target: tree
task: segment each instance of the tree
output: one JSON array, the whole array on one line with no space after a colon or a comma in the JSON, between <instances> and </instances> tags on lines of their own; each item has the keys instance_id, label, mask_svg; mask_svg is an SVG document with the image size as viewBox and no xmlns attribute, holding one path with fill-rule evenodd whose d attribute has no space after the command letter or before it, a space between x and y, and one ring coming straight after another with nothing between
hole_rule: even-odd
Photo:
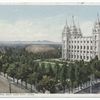
<instances>
[{"instance_id":1,"label":"tree","mask_svg":"<svg viewBox=\"0 0 100 100\"><path fill-rule=\"evenodd\" d=\"M17 79L17 83L18 85L18 80L21 79L21 74L20 76L21 72L20 67L21 64L17 62L15 64L15 68L16 72L15 77Z\"/></svg>"},{"instance_id":2,"label":"tree","mask_svg":"<svg viewBox=\"0 0 100 100\"><path fill-rule=\"evenodd\" d=\"M7 70L7 74L11 77L13 77L13 82L16 75L15 64L10 64Z\"/></svg>"},{"instance_id":3,"label":"tree","mask_svg":"<svg viewBox=\"0 0 100 100\"><path fill-rule=\"evenodd\" d=\"M78 82L79 79L79 63L77 62L75 62L75 80L74 84L75 82L75 87L79 85L79 82L78 84L79 81Z\"/></svg>"},{"instance_id":4,"label":"tree","mask_svg":"<svg viewBox=\"0 0 100 100\"><path fill-rule=\"evenodd\" d=\"M64 63L62 67L61 74L61 82L63 87L63 91L65 94L66 83L67 85L68 73L67 75L68 71L68 67L67 63Z\"/></svg>"},{"instance_id":5,"label":"tree","mask_svg":"<svg viewBox=\"0 0 100 100\"><path fill-rule=\"evenodd\" d=\"M44 75L42 79L43 80L40 80L38 84L38 88L39 92L41 89L44 94L46 90L50 91L50 93L55 93L56 89L55 91L55 80L49 76L45 75Z\"/></svg>"},{"instance_id":6,"label":"tree","mask_svg":"<svg viewBox=\"0 0 100 100\"><path fill-rule=\"evenodd\" d=\"M69 72L69 76L70 82L71 90L73 90L74 84L75 80L76 81L75 77L76 79L75 74L75 64L71 63L70 63L69 67L70 65Z\"/></svg>"},{"instance_id":7,"label":"tree","mask_svg":"<svg viewBox=\"0 0 100 100\"><path fill-rule=\"evenodd\" d=\"M95 60L92 64L91 62L91 67L92 73L96 78L100 78L100 61L99 60Z\"/></svg>"},{"instance_id":8,"label":"tree","mask_svg":"<svg viewBox=\"0 0 100 100\"><path fill-rule=\"evenodd\" d=\"M0 75L2 71L2 61L0 59Z\"/></svg>"},{"instance_id":9,"label":"tree","mask_svg":"<svg viewBox=\"0 0 100 100\"><path fill-rule=\"evenodd\" d=\"M55 78L58 83L58 79L60 78L60 66L57 61L54 67L55 71Z\"/></svg>"},{"instance_id":10,"label":"tree","mask_svg":"<svg viewBox=\"0 0 100 100\"><path fill-rule=\"evenodd\" d=\"M31 85L31 93L32 91L32 87L33 83L36 87L37 82L37 73L35 72L33 73L28 75L28 81Z\"/></svg>"},{"instance_id":11,"label":"tree","mask_svg":"<svg viewBox=\"0 0 100 100\"><path fill-rule=\"evenodd\" d=\"M7 63L5 64L3 64L2 67L2 71L4 74L4 78L5 76L5 75L9 66L9 64Z\"/></svg>"},{"instance_id":12,"label":"tree","mask_svg":"<svg viewBox=\"0 0 100 100\"><path fill-rule=\"evenodd\" d=\"M30 70L28 69L28 65L27 64L22 64L21 67L20 71L21 70L20 74L21 78L21 82L24 81L25 81L26 87L27 89L27 83L28 75L30 74Z\"/></svg>"},{"instance_id":13,"label":"tree","mask_svg":"<svg viewBox=\"0 0 100 100\"><path fill-rule=\"evenodd\" d=\"M53 77L54 77L54 73L51 63L47 63L47 71L46 72L48 76Z\"/></svg>"},{"instance_id":14,"label":"tree","mask_svg":"<svg viewBox=\"0 0 100 100\"><path fill-rule=\"evenodd\" d=\"M41 67L40 65L41 69L40 67L41 71L40 69L41 76L45 75L46 73L45 63L41 63Z\"/></svg>"},{"instance_id":15,"label":"tree","mask_svg":"<svg viewBox=\"0 0 100 100\"><path fill-rule=\"evenodd\" d=\"M39 62L34 62L34 66L33 71L37 72L39 67Z\"/></svg>"}]
</instances>

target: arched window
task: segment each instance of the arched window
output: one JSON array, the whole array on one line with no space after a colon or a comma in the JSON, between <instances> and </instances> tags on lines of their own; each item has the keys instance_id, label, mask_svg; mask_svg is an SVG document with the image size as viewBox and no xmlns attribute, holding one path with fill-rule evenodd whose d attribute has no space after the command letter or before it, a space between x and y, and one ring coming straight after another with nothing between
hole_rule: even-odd
<instances>
[{"instance_id":1,"label":"arched window","mask_svg":"<svg viewBox=\"0 0 100 100\"><path fill-rule=\"evenodd\" d=\"M87 46L87 49L89 49L89 46Z\"/></svg>"},{"instance_id":2,"label":"arched window","mask_svg":"<svg viewBox=\"0 0 100 100\"><path fill-rule=\"evenodd\" d=\"M77 49L79 49L79 46L77 46Z\"/></svg>"},{"instance_id":3,"label":"arched window","mask_svg":"<svg viewBox=\"0 0 100 100\"><path fill-rule=\"evenodd\" d=\"M96 36L95 34L95 38L96 40Z\"/></svg>"},{"instance_id":4,"label":"arched window","mask_svg":"<svg viewBox=\"0 0 100 100\"><path fill-rule=\"evenodd\" d=\"M84 48L85 50L85 45Z\"/></svg>"}]
</instances>

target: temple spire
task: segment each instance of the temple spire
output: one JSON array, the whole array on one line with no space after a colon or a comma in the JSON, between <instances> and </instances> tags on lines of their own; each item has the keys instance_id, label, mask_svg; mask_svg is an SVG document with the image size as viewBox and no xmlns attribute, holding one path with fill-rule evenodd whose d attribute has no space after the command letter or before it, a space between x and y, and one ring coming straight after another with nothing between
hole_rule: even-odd
<instances>
[{"instance_id":1,"label":"temple spire","mask_svg":"<svg viewBox=\"0 0 100 100\"><path fill-rule=\"evenodd\" d=\"M78 27L81 32L79 20L78 21Z\"/></svg>"},{"instance_id":2,"label":"temple spire","mask_svg":"<svg viewBox=\"0 0 100 100\"><path fill-rule=\"evenodd\" d=\"M78 19L78 28L80 28L80 24Z\"/></svg>"},{"instance_id":3,"label":"temple spire","mask_svg":"<svg viewBox=\"0 0 100 100\"><path fill-rule=\"evenodd\" d=\"M67 18L66 21L66 26L68 26L67 22Z\"/></svg>"},{"instance_id":4,"label":"temple spire","mask_svg":"<svg viewBox=\"0 0 100 100\"><path fill-rule=\"evenodd\" d=\"M75 26L74 17L75 16L72 16L72 20L73 26Z\"/></svg>"},{"instance_id":5,"label":"temple spire","mask_svg":"<svg viewBox=\"0 0 100 100\"><path fill-rule=\"evenodd\" d=\"M78 33L81 37L82 35L82 34L79 21L78 19Z\"/></svg>"},{"instance_id":6,"label":"temple spire","mask_svg":"<svg viewBox=\"0 0 100 100\"><path fill-rule=\"evenodd\" d=\"M99 17L99 13L97 13L97 21L100 22Z\"/></svg>"},{"instance_id":7,"label":"temple spire","mask_svg":"<svg viewBox=\"0 0 100 100\"><path fill-rule=\"evenodd\" d=\"M67 21L67 18L66 21L65 28L69 28Z\"/></svg>"}]
</instances>

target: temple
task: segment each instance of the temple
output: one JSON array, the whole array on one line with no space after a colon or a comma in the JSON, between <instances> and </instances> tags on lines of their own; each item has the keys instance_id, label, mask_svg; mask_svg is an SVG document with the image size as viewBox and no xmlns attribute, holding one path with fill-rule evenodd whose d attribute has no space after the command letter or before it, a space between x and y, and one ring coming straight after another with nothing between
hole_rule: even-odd
<instances>
[{"instance_id":1,"label":"temple","mask_svg":"<svg viewBox=\"0 0 100 100\"><path fill-rule=\"evenodd\" d=\"M99 16L97 13L97 20L95 22L93 27L92 34L91 36L85 37L82 35L82 32L79 26L76 26L75 22L74 21L74 16L72 16L72 22L73 22L71 26L68 25L67 20L66 23L63 30L62 35L62 59L67 60L81 60L83 59L85 61L89 61L94 58L96 57L94 56L98 56L99 60L100 58L100 23Z\"/></svg>"}]
</instances>

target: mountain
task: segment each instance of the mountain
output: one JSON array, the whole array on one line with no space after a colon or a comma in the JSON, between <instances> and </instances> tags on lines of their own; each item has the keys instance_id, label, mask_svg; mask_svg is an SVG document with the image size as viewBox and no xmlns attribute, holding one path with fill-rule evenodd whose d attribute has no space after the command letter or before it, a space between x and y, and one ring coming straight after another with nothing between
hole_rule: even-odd
<instances>
[{"instance_id":1,"label":"mountain","mask_svg":"<svg viewBox=\"0 0 100 100\"><path fill-rule=\"evenodd\" d=\"M60 42L56 42L44 40L40 41L41 40L37 41L0 41L0 45L10 45L21 44L19 45L26 44L62 44Z\"/></svg>"},{"instance_id":2,"label":"mountain","mask_svg":"<svg viewBox=\"0 0 100 100\"><path fill-rule=\"evenodd\" d=\"M43 41L33 41L33 44L62 44L60 42L56 42L45 40L41 40Z\"/></svg>"}]
</instances>

